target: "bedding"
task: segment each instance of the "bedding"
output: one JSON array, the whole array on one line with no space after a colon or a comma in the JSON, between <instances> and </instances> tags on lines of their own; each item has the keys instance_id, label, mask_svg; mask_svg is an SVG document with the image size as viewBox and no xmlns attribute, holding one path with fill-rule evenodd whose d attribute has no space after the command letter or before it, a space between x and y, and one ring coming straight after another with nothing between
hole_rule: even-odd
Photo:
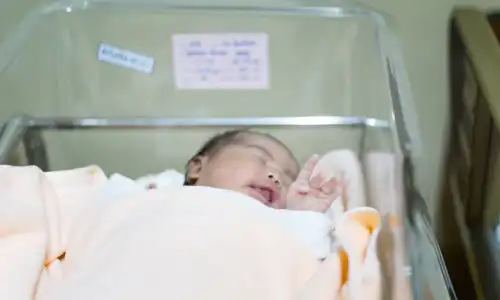
<instances>
[{"instance_id":1,"label":"bedding","mask_svg":"<svg viewBox=\"0 0 500 300\"><path fill-rule=\"evenodd\" d=\"M183 185L185 178L184 174L172 169L168 169L158 174L149 174L136 179L136 183L143 187L148 189L157 188L165 188L173 186L179 186Z\"/></svg>"},{"instance_id":2,"label":"bedding","mask_svg":"<svg viewBox=\"0 0 500 300\"><path fill-rule=\"evenodd\" d=\"M387 212L396 208L390 206L396 203L401 203L398 199L395 188L396 184L395 179L396 162L394 154L391 153L376 152L372 153L367 153L364 157L362 162L365 172L365 179L367 188L370 192L367 202L368 205L375 207L382 212Z\"/></svg>"},{"instance_id":3,"label":"bedding","mask_svg":"<svg viewBox=\"0 0 500 300\"><path fill-rule=\"evenodd\" d=\"M309 299L311 294L320 299L334 299L347 281L342 275L346 265L344 257L367 245L366 236L359 233L360 241L350 238L342 243L355 245L333 253L322 263L296 239L285 231L272 217L260 212L271 210L250 198L233 192L201 187L184 187L146 191L138 191L119 201L97 201L91 197L80 200L88 202L78 216L74 215L67 238L62 238L63 219L60 214L71 210L60 209L66 205L67 198L61 198L54 184L58 182L34 167L3 167L0 172L2 200L0 221L4 254L0 266L3 277L0 284L1 299L23 300L27 299L46 300L79 299L216 299ZM342 228L366 233L371 231L360 225L348 224ZM100 185L99 179L84 182L89 186ZM377 214L372 210L372 221L378 222ZM352 235L339 235L341 241ZM59 261L61 253L65 253L64 262Z\"/></svg>"},{"instance_id":4,"label":"bedding","mask_svg":"<svg viewBox=\"0 0 500 300\"><path fill-rule=\"evenodd\" d=\"M251 198L250 201L257 202L249 208L258 208L257 213L261 215L265 215L273 219L285 230L291 234L312 251L318 259L324 259L331 251L331 242L332 238L331 233L333 229L333 224L329 218L324 214L306 211L278 210L269 208ZM113 174L103 188L99 193L98 197L104 201L120 200L127 195L141 191L148 188L151 184L157 184L156 178L152 175L148 176L147 181L137 182L122 175L118 174ZM156 185L160 190L182 187L182 184L171 184L171 181L166 180L166 174L175 176L175 171L169 170L165 173L161 173L164 181L160 184ZM233 193L232 196L233 201L249 201L248 197L238 193ZM169 201L167 196L165 201Z\"/></svg>"},{"instance_id":5,"label":"bedding","mask_svg":"<svg viewBox=\"0 0 500 300\"><path fill-rule=\"evenodd\" d=\"M0 299L25 300L45 300L94 299L98 300L159 299L380 299L381 276L380 255L376 250L379 242L381 217L376 210L364 207L357 207L340 214L335 226L336 243L334 248L323 245L325 259L320 261L312 241L305 230L301 232L297 222L299 214L293 215L286 211L273 210L246 196L234 192L203 187L184 187L177 185L148 191L135 181L116 174L107 179L102 170L95 166L72 170L45 173L34 167L20 167L0 166L0 294ZM333 224L324 214L319 222L318 214L311 214L309 221L316 226L321 223L326 234ZM396 223L389 233L397 232Z\"/></svg>"}]
</instances>

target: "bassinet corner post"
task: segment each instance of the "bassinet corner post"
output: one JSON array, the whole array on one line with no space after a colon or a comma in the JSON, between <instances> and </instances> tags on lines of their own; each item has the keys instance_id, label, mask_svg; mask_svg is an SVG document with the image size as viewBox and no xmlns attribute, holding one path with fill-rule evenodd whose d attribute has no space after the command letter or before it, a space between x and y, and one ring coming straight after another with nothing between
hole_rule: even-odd
<instances>
[{"instance_id":1,"label":"bassinet corner post","mask_svg":"<svg viewBox=\"0 0 500 300\"><path fill-rule=\"evenodd\" d=\"M26 157L26 163L29 165L35 165L44 171L48 171L49 166L45 142L39 129L35 128L31 128L31 117L23 115L24 116L11 117L0 129L0 164L7 164L12 155L21 144L24 146L24 154Z\"/></svg>"},{"instance_id":2,"label":"bassinet corner post","mask_svg":"<svg viewBox=\"0 0 500 300\"><path fill-rule=\"evenodd\" d=\"M49 161L47 153L47 149L45 141L43 137L40 129L32 128L28 127L23 137L24 151L29 165L35 165L39 167L43 171L50 171Z\"/></svg>"},{"instance_id":3,"label":"bassinet corner post","mask_svg":"<svg viewBox=\"0 0 500 300\"><path fill-rule=\"evenodd\" d=\"M26 117L22 116L11 118L0 127L0 164L6 164L13 152L19 145L26 131Z\"/></svg>"}]
</instances>

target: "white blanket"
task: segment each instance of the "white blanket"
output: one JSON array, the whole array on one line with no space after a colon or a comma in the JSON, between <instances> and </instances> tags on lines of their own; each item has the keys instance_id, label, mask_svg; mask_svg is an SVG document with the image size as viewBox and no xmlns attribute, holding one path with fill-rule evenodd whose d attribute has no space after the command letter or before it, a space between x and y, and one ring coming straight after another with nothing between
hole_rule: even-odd
<instances>
[{"instance_id":1,"label":"white blanket","mask_svg":"<svg viewBox=\"0 0 500 300\"><path fill-rule=\"evenodd\" d=\"M315 212L305 211L278 210L267 207L261 203L245 195L239 193L226 191L231 194L232 201L238 201L243 203L247 203L249 211L273 219L308 248L319 259L325 259L331 251L333 224L327 215ZM110 201L123 198L128 195L142 191L149 186L150 182L158 182L155 176L150 175L145 180L135 181L119 174L113 174L97 196L102 201ZM180 188L183 184L174 183L170 182L158 185L162 190ZM168 176L177 175L174 171L168 171ZM203 188L199 187L198 189L205 190L214 190L209 188ZM167 173L163 173L166 180L168 181ZM165 201L170 200L166 197ZM193 187L184 187L188 189Z\"/></svg>"},{"instance_id":2,"label":"white blanket","mask_svg":"<svg viewBox=\"0 0 500 300\"><path fill-rule=\"evenodd\" d=\"M324 300L340 299L363 300L380 299L380 278L379 257L373 247L377 242L380 218L374 209L360 208L343 214L336 231L341 247L322 262L296 237L275 220L273 213L261 213L270 210L256 201L232 192L208 188L186 187L149 191L137 191L125 197L119 196L113 201L98 201L94 191L101 189L106 180L101 171L95 167L46 174L33 167L0 167L0 264L0 299L19 300L111 300L166 299L191 300L199 299Z\"/></svg>"}]
</instances>

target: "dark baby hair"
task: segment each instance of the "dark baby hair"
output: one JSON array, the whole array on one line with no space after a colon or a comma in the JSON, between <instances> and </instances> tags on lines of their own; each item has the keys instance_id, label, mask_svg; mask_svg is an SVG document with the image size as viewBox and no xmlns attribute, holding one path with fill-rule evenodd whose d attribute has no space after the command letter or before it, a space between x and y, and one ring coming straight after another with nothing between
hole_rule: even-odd
<instances>
[{"instance_id":1,"label":"dark baby hair","mask_svg":"<svg viewBox=\"0 0 500 300\"><path fill-rule=\"evenodd\" d=\"M250 129L235 129L216 134L203 144L201 148L189 159L186 165L185 178L184 185L188 186L196 184L194 182L190 182L188 176L188 169L191 162L196 158L202 156L206 156L213 155L219 151L227 146L242 142L247 135L257 135L266 137L271 139L277 142L283 146L288 149L283 143L276 138L269 134L253 131Z\"/></svg>"}]
</instances>

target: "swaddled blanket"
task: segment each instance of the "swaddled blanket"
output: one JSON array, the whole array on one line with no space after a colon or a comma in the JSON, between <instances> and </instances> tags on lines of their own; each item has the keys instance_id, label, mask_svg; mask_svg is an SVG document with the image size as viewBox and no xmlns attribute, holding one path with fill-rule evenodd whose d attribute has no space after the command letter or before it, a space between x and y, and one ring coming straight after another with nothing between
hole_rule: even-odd
<instances>
[{"instance_id":1,"label":"swaddled blanket","mask_svg":"<svg viewBox=\"0 0 500 300\"><path fill-rule=\"evenodd\" d=\"M96 201L95 192L106 180L99 168L92 167L82 170L66 171L63 177L68 178L76 173L88 176L70 189L60 189L61 179L53 174L45 174L35 167L13 167L1 166L0 174L0 299L19 300L64 300L201 299L326 300L339 299L380 299L381 276L378 255L375 251L380 221L378 213L374 209L362 208L347 212L338 223L337 233L341 247L322 262L318 261L312 252L274 220L271 215L260 213L268 208L249 198L234 192L200 187L182 187L153 191L137 191L118 201Z\"/></svg>"},{"instance_id":2,"label":"swaddled blanket","mask_svg":"<svg viewBox=\"0 0 500 300\"><path fill-rule=\"evenodd\" d=\"M231 197L232 201L256 202L251 204L250 209L256 210L257 214L266 216L272 219L301 242L312 251L318 259L323 259L331 253L333 237L332 231L334 227L334 223L326 214L310 211L285 210L283 209L278 210L269 208L260 203L255 201L244 195L237 193L231 193ZM113 174L98 194L98 199L104 201L120 201L128 195L149 189L152 180L149 178L155 178L151 175L142 180L135 181L120 174ZM169 184L157 185L157 188L162 190L182 187L183 180L178 184ZM169 173L166 177L173 174L178 175L173 171L168 171L160 174L160 176ZM203 191L208 189L199 187L198 190ZM158 180L154 180L152 184L157 184ZM164 197L166 201L171 197ZM183 187L189 189L192 187ZM195 197L200 197L200 194Z\"/></svg>"}]
</instances>

